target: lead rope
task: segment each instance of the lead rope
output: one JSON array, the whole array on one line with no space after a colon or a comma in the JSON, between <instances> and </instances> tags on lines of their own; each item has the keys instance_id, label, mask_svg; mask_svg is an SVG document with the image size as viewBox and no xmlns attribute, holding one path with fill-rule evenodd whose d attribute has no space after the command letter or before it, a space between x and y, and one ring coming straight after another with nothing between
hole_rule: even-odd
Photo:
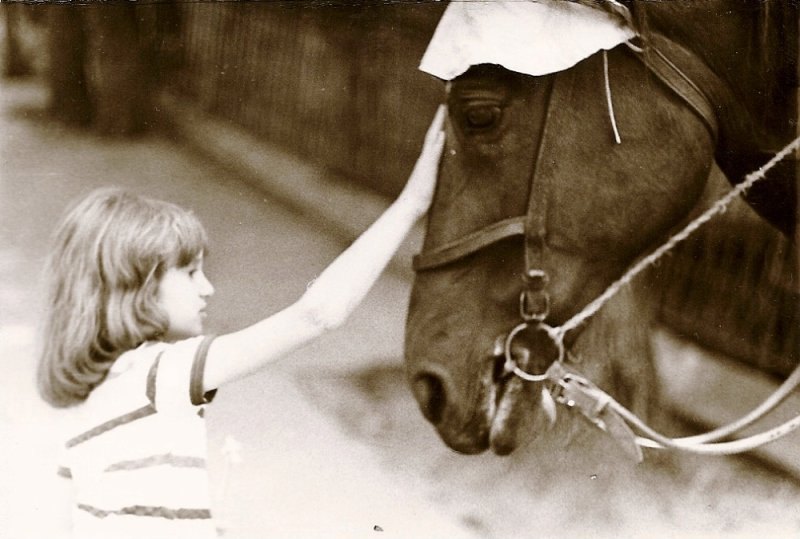
<instances>
[{"instance_id":1,"label":"lead rope","mask_svg":"<svg viewBox=\"0 0 800 539\"><path fill-rule=\"evenodd\" d=\"M748 451L782 437L800 427L800 415L762 433L729 442L716 441L749 426L784 400L800 383L800 364L775 393L744 417L728 425L700 435L673 439L656 432L634 414L589 381L574 373L565 373L558 359L544 375L538 376L534 379L515 365L513 371L523 379L538 381L544 378L549 379L558 388L571 390L574 396L586 397L579 406L581 412L602 428L608 424L597 418L608 408L649 438L640 436L628 441L629 435L622 433L620 442L624 444L632 442L639 446L653 448L668 448L708 455L727 455ZM800 147L800 137L797 137L760 168L746 176L745 180L734 188L652 253L638 262L582 310L560 326L545 328L560 351L564 348L563 340L566 333L577 327L591 317L637 275L655 263L667 252L694 232L713 217L725 211L733 199L743 194L754 184L763 179L774 166ZM571 407L576 404L575 400L562 398L558 401Z\"/></svg>"},{"instance_id":2,"label":"lead rope","mask_svg":"<svg viewBox=\"0 0 800 539\"><path fill-rule=\"evenodd\" d=\"M733 422L726 425L703 434L673 439L674 442L682 444L703 444L716 441L738 432L752 424L763 416L771 411L788 397L791 393L800 383L800 367L797 367L784 382L780 385L778 389L748 414ZM640 445L650 446L644 443Z\"/></svg>"},{"instance_id":3,"label":"lead rope","mask_svg":"<svg viewBox=\"0 0 800 539\"><path fill-rule=\"evenodd\" d=\"M636 443L642 447L657 448L669 448L701 454L712 455L729 455L749 451L776 440L796 430L800 425L800 415L766 431L755 435L727 442L698 442L692 437L673 439L662 435L651 428L634 414L615 401L611 401L611 405L614 411L636 428L649 437L636 437ZM698 435L696 439L701 439L711 432L704 435ZM797 367L793 375L800 371ZM723 436L712 438L717 440Z\"/></svg>"},{"instance_id":4,"label":"lead rope","mask_svg":"<svg viewBox=\"0 0 800 539\"><path fill-rule=\"evenodd\" d=\"M644 447L660 449L669 448L692 453L707 455L728 455L749 451L785 436L800 427L800 415L764 432L736 440L724 442L711 442L733 433L751 423L759 413L769 410L792 391L800 381L800 366L796 369L779 390L782 396L769 398L745 417L729 426L696 436L680 438L670 438L659 433L650 427L634 414L588 380L577 374L565 371L558 363L554 363L550 368L551 379L556 389L556 401L571 408L575 408L593 423L614 437L626 452L636 456L637 460L641 460L641 452L636 447ZM627 426L621 429L618 425L622 420L645 436L636 436Z\"/></svg>"}]
</instances>

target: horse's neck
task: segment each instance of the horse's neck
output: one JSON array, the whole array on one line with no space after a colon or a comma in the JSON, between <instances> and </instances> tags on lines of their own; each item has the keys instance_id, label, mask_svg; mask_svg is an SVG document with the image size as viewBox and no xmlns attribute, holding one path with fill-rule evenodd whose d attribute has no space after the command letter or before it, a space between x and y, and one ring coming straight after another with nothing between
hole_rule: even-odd
<instances>
[{"instance_id":1,"label":"horse's neck","mask_svg":"<svg viewBox=\"0 0 800 539\"><path fill-rule=\"evenodd\" d=\"M800 2L765 2L761 0L705 0L701 2L643 2L636 5L643 14L640 18L646 26L645 31L656 31L690 49L725 82L743 105L759 135L759 150L778 150L783 143L797 135L797 116L798 44L798 24L800 17Z\"/></svg>"},{"instance_id":2,"label":"horse's neck","mask_svg":"<svg viewBox=\"0 0 800 539\"><path fill-rule=\"evenodd\" d=\"M798 89L800 45L800 2L749 0L705 0L701 2L637 2L638 14L637 19L643 23L643 34L662 35L691 51L700 61L688 66L689 73L701 63L696 82L701 86L711 80L705 89L716 106L721 131L715 156L720 167L733 183L741 182L746 175L760 167L775 153L800 134L798 126ZM786 160L770 172L770 185L758 184L748 193L747 200L760 214L790 237L797 233L797 162ZM702 63L714 74L704 80Z\"/></svg>"}]
</instances>

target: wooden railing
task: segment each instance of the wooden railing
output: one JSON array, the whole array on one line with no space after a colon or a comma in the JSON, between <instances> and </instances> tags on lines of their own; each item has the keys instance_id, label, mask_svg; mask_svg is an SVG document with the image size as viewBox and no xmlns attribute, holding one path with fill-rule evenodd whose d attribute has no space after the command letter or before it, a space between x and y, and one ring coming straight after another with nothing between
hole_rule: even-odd
<instances>
[{"instance_id":1,"label":"wooden railing","mask_svg":"<svg viewBox=\"0 0 800 539\"><path fill-rule=\"evenodd\" d=\"M344 174L386 195L397 195L413 165L427 124L444 93L444 84L416 68L443 8L439 3L408 4L364 3L321 8L302 2L189 3L154 6L149 42L160 64L172 67L168 70L160 69L163 85L205 110L335 172Z\"/></svg>"}]
</instances>

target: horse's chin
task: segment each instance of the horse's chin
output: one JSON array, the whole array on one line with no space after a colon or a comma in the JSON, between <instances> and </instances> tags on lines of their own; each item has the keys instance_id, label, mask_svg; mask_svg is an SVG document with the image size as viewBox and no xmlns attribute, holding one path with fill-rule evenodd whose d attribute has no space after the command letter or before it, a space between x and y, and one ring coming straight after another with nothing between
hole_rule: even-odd
<instances>
[{"instance_id":1,"label":"horse's chin","mask_svg":"<svg viewBox=\"0 0 800 539\"><path fill-rule=\"evenodd\" d=\"M531 443L536 437L538 432L537 425L539 403L532 399L528 384L518 377L512 377L498 388L499 395L491 422L489 433L489 445L494 453L501 456L505 456L510 454L523 443Z\"/></svg>"},{"instance_id":2,"label":"horse's chin","mask_svg":"<svg viewBox=\"0 0 800 539\"><path fill-rule=\"evenodd\" d=\"M446 421L436 427L441 437L452 450L468 455L480 454L489 449L499 456L509 455L524 442L529 441L536 436L530 429L532 411L536 405L527 393L524 382L520 379L514 377L500 384L490 384L484 387L488 390L483 403L473 416L474 420L465 425L457 421L450 423ZM453 424L460 426L456 429L452 428Z\"/></svg>"}]
</instances>

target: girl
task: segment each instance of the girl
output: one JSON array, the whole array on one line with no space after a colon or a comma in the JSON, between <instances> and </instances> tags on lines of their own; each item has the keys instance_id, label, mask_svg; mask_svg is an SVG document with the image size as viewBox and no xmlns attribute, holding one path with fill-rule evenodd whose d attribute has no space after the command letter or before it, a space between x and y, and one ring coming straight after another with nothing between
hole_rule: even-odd
<instances>
[{"instance_id":1,"label":"girl","mask_svg":"<svg viewBox=\"0 0 800 539\"><path fill-rule=\"evenodd\" d=\"M55 246L48 264L49 292L38 374L41 395L56 407L76 406L77 426L65 442L64 461L59 473L72 478L77 499L72 511L76 537L119 538L214 537L215 531L210 511L202 405L211 401L218 386L247 375L343 323L368 292L416 220L429 209L444 138L443 128L444 108L440 107L425 137L424 148L402 193L386 212L315 280L302 297L288 308L240 331L216 337L202 334L206 300L215 291L202 269L207 235L193 214L169 203L144 198L113 189L97 190L68 212L55 233Z\"/></svg>"}]
</instances>

